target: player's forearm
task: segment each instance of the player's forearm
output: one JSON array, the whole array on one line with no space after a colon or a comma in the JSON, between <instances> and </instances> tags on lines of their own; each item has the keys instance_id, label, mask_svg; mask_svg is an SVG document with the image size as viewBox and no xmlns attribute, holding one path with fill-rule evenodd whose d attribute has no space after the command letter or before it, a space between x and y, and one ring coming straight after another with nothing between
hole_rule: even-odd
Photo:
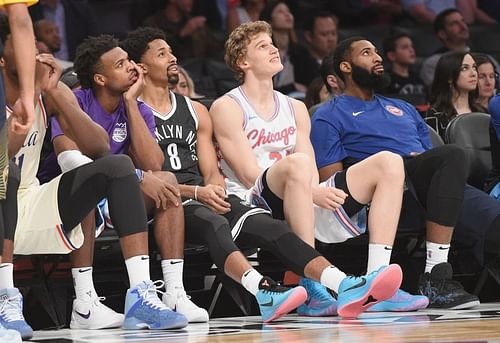
<instances>
[{"instance_id":1,"label":"player's forearm","mask_svg":"<svg viewBox=\"0 0 500 343\"><path fill-rule=\"evenodd\" d=\"M164 155L158 144L152 136L150 131L145 122L138 108L136 99L132 103L126 100L126 106L130 132L131 136L131 144L130 148L133 153L136 166L144 170L160 171L164 162Z\"/></svg>"},{"instance_id":2,"label":"player's forearm","mask_svg":"<svg viewBox=\"0 0 500 343\"><path fill-rule=\"evenodd\" d=\"M9 128L8 135L8 155L9 159L13 158L16 154L21 148L25 141L27 136L27 133L21 134L19 134L11 130L10 129L11 125L10 124L11 119L12 121L12 117L10 117L5 125Z\"/></svg>"},{"instance_id":3,"label":"player's forearm","mask_svg":"<svg viewBox=\"0 0 500 343\"><path fill-rule=\"evenodd\" d=\"M63 117L58 121L64 124L63 130L65 134L77 144L82 153L94 159L101 157L109 153L110 148L108 135L104 129L99 125L92 121L90 117L82 111L74 95L66 86L59 84L56 88L48 91L44 94L51 102L55 108L55 112L58 117Z\"/></svg>"},{"instance_id":4,"label":"player's forearm","mask_svg":"<svg viewBox=\"0 0 500 343\"><path fill-rule=\"evenodd\" d=\"M35 91L35 56L36 54L35 41L32 24L26 4L22 3L9 5L8 4L7 9L12 38L15 48L14 52L20 87L20 97L23 98L34 99Z\"/></svg>"}]
</instances>

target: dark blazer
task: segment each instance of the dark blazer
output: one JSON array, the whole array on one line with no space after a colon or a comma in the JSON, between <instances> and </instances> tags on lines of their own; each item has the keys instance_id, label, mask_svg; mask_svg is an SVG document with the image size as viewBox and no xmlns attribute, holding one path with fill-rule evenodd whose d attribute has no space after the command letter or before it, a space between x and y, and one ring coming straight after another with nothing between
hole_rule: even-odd
<instances>
[{"instance_id":1,"label":"dark blazer","mask_svg":"<svg viewBox=\"0 0 500 343\"><path fill-rule=\"evenodd\" d=\"M96 18L87 0L60 0L63 5L65 13L66 42L68 47L69 59L73 61L74 59L77 46L88 36L95 36L100 34L100 32ZM41 19L44 19L43 5L39 3L30 7L30 13L34 22Z\"/></svg>"}]
</instances>

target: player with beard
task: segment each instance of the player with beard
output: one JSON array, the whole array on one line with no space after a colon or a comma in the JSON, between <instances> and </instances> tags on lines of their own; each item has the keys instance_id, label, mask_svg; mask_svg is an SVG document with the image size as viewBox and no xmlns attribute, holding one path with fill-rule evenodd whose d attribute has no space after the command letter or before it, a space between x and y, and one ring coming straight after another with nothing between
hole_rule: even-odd
<instances>
[{"instance_id":1,"label":"player with beard","mask_svg":"<svg viewBox=\"0 0 500 343\"><path fill-rule=\"evenodd\" d=\"M319 240L340 242L364 232L351 220L363 210L364 206L371 202L368 274L362 277L366 280L366 285L377 279L393 291L373 296L378 301L391 298L398 289L395 264L388 267L399 210L404 176L401 157L388 153L382 153L347 171L340 172L319 186L317 170L314 164L314 154L309 138L310 120L304 104L273 90L272 77L283 69L278 49L272 44L270 25L261 21L241 25L232 32L226 44L226 62L243 84L217 100L211 107L210 112L214 125L214 131L221 153L221 168L226 180L228 192L248 201L270 209L274 218L284 220L303 241L314 247L315 233ZM357 289L356 285L352 284L339 269L318 260L316 269L322 270L320 275L308 274L306 269L305 275L320 282L338 294L339 315L345 315L341 308L347 304L355 305L353 313L357 314L375 304L369 301L363 304L370 296L370 291L359 289L352 298L344 291ZM299 283L309 283L303 277ZM383 177L388 173L391 177Z\"/></svg>"},{"instance_id":2,"label":"player with beard","mask_svg":"<svg viewBox=\"0 0 500 343\"><path fill-rule=\"evenodd\" d=\"M356 165L382 150L388 150L403 156L406 173L406 185L411 193L425 209L426 219L427 256L425 271L419 282L419 289L422 294L428 296L432 307L462 309L480 304L478 298L467 293L460 284L452 280L451 264L447 263L449 249L454 227L458 220L463 201L466 178L466 168L464 152L456 146L448 145L432 149L428 130L426 124L412 105L400 100L387 98L374 94L374 89L380 84L386 82L382 58L373 44L362 37L352 37L341 42L334 54L334 70L345 83L344 94L333 99L318 109L312 120L311 138L316 155L316 161L321 180L326 180L343 168Z\"/></svg>"}]
</instances>

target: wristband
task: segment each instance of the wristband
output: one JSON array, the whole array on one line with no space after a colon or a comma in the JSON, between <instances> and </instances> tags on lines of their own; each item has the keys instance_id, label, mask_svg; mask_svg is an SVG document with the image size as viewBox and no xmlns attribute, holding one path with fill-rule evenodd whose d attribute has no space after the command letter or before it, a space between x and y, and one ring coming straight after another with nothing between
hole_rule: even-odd
<instances>
[{"instance_id":1,"label":"wristband","mask_svg":"<svg viewBox=\"0 0 500 343\"><path fill-rule=\"evenodd\" d=\"M194 191L194 199L197 200L198 200L197 197L197 192L199 187L200 186L196 185Z\"/></svg>"},{"instance_id":2,"label":"wristband","mask_svg":"<svg viewBox=\"0 0 500 343\"><path fill-rule=\"evenodd\" d=\"M135 172L139 182L140 184L143 181L144 177L144 171L140 169L135 169Z\"/></svg>"}]
</instances>

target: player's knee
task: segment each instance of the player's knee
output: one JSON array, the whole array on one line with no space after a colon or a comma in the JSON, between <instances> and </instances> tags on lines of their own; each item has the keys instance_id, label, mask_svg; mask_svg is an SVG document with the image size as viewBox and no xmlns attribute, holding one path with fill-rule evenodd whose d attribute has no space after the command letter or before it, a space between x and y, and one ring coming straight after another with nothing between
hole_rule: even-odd
<instances>
[{"instance_id":1,"label":"player's knee","mask_svg":"<svg viewBox=\"0 0 500 343\"><path fill-rule=\"evenodd\" d=\"M292 181L307 182L312 178L312 174L310 164L312 163L308 155L301 153L295 153L286 157L284 161L286 163L285 168L286 180Z\"/></svg>"},{"instance_id":2,"label":"player's knee","mask_svg":"<svg viewBox=\"0 0 500 343\"><path fill-rule=\"evenodd\" d=\"M154 175L158 177L162 180L168 183L174 185L178 185L177 180L174 174L170 172L162 171L158 171L160 172L154 172Z\"/></svg>"},{"instance_id":3,"label":"player's knee","mask_svg":"<svg viewBox=\"0 0 500 343\"><path fill-rule=\"evenodd\" d=\"M131 159L126 155L109 155L99 159L95 161L96 164L101 171L111 177L122 177L130 175L135 173L135 168L133 163Z\"/></svg>"},{"instance_id":4,"label":"player's knee","mask_svg":"<svg viewBox=\"0 0 500 343\"><path fill-rule=\"evenodd\" d=\"M396 182L403 183L405 176L404 166L402 157L397 154L388 151L384 151L377 154L378 161L378 165L382 176L387 179Z\"/></svg>"}]
</instances>

